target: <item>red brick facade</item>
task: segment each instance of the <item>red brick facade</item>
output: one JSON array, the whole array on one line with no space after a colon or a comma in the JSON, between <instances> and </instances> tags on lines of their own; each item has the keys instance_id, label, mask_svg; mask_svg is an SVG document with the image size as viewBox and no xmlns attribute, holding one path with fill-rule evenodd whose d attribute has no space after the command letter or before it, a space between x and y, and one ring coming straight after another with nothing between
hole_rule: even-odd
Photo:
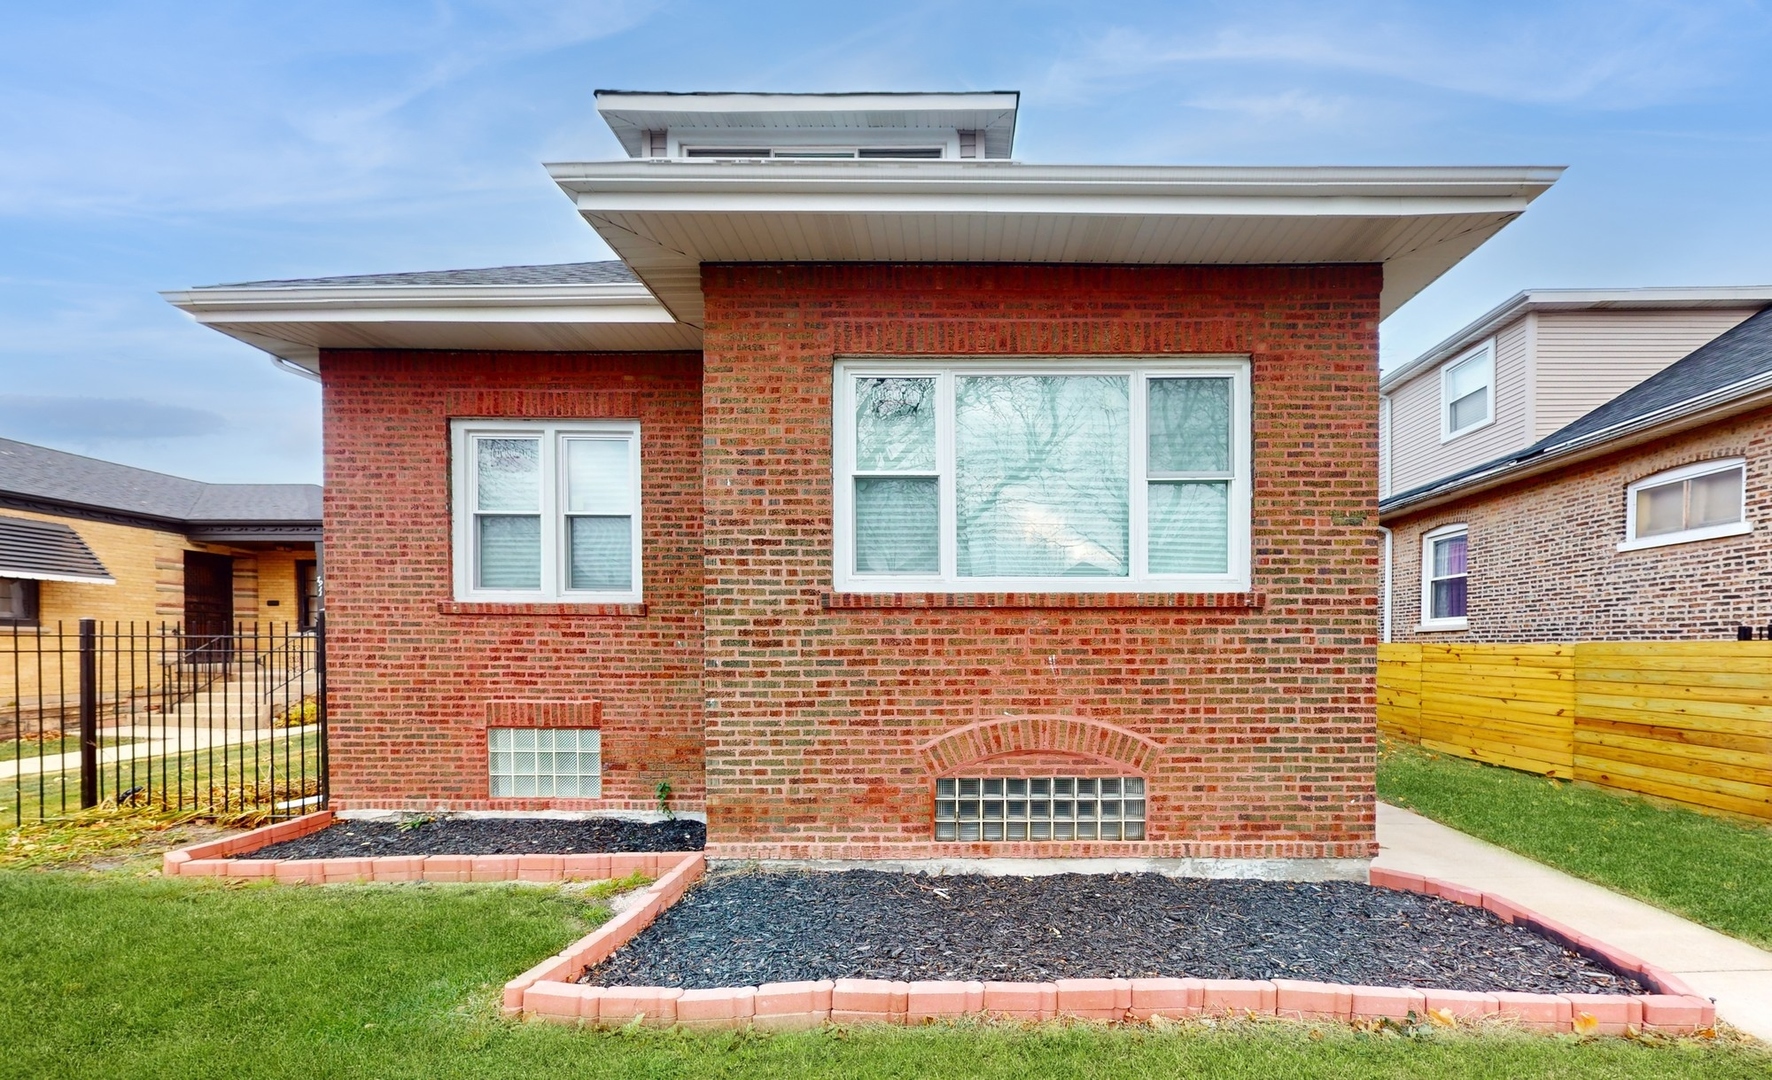
<instances>
[{"instance_id":1,"label":"red brick facade","mask_svg":"<svg viewBox=\"0 0 1772 1080\"><path fill-rule=\"evenodd\" d=\"M700 359L696 354L572 355L328 351L322 356L326 426L326 561L332 793L339 808L588 809L652 807L656 782L668 779L684 805L702 803ZM453 604L449 420L458 417L638 419L642 426L642 518L646 597L643 607ZM598 726L603 732L603 795L599 800L489 800L486 728L528 715L525 725Z\"/></svg>"},{"instance_id":2,"label":"red brick facade","mask_svg":"<svg viewBox=\"0 0 1772 1080\"><path fill-rule=\"evenodd\" d=\"M1763 524L1772 520L1772 414L1764 412L1712 425L1422 511L1396 513L1385 522L1393 531L1391 639L1400 642L1568 642L1572 641L1734 639L1737 625L1765 626L1772 621L1772 535ZM1758 527L1749 534L1620 552L1626 526L1626 491L1630 484L1667 470L1705 460L1737 457L1746 458L1745 519ZM1469 526L1468 630L1420 632L1422 536L1438 527L1461 523Z\"/></svg>"},{"instance_id":3,"label":"red brick facade","mask_svg":"<svg viewBox=\"0 0 1772 1080\"><path fill-rule=\"evenodd\" d=\"M684 806L706 806L712 855L771 857L1110 855L1226 857L1366 857L1373 853L1374 678L1379 561L1375 530L1378 267L1154 268L988 266L706 266L703 357L327 353L328 575L335 793L341 806L486 806L486 702L601 702L607 806L648 805L652 783L668 774ZM1240 353L1252 357L1254 417L1254 560L1251 592L1218 596L832 596L832 362L841 356L1136 356ZM639 416L644 450L646 599L643 607L587 617L565 608L511 608L451 603L448 422L453 416ZM1012 775L1021 770L1146 777L1149 786L1148 841L937 845L930 840L936 775Z\"/></svg>"}]
</instances>

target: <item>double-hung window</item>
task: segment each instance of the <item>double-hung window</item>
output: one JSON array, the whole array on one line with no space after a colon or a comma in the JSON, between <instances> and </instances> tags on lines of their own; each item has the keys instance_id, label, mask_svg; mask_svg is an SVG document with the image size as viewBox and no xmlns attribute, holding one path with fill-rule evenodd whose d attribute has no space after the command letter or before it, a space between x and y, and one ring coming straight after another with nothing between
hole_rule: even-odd
<instances>
[{"instance_id":1,"label":"double-hung window","mask_svg":"<svg viewBox=\"0 0 1772 1080\"><path fill-rule=\"evenodd\" d=\"M1468 628L1468 528L1461 524L1442 527L1427 533L1423 538L1422 630L1462 630Z\"/></svg>"},{"instance_id":2,"label":"double-hung window","mask_svg":"<svg viewBox=\"0 0 1772 1080\"><path fill-rule=\"evenodd\" d=\"M1494 418L1494 350L1492 342L1486 342L1459 359L1447 365L1442 373L1442 440L1449 439L1488 425Z\"/></svg>"},{"instance_id":3,"label":"double-hung window","mask_svg":"<svg viewBox=\"0 0 1772 1080\"><path fill-rule=\"evenodd\" d=\"M1745 461L1739 458L1702 462L1654 475L1629 486L1626 494L1626 538L1618 547L1623 551L1743 534L1752 530L1745 516Z\"/></svg>"},{"instance_id":4,"label":"double-hung window","mask_svg":"<svg viewBox=\"0 0 1772 1080\"><path fill-rule=\"evenodd\" d=\"M632 603L641 600L639 425L628 422L550 422L458 421L453 424L456 593L458 600Z\"/></svg>"},{"instance_id":5,"label":"double-hung window","mask_svg":"<svg viewBox=\"0 0 1772 1080\"><path fill-rule=\"evenodd\" d=\"M911 590L1005 592L1242 591L1249 587L1250 505L1250 412L1248 363L1242 360L929 362L844 361L835 374L835 585L841 591L892 592Z\"/></svg>"}]
</instances>

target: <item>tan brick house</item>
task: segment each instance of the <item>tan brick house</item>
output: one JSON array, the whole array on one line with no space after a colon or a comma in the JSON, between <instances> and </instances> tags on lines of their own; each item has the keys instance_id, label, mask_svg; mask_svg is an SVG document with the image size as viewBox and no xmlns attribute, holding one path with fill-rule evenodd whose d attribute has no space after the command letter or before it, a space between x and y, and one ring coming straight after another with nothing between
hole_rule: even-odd
<instances>
[{"instance_id":1,"label":"tan brick house","mask_svg":"<svg viewBox=\"0 0 1772 1080\"><path fill-rule=\"evenodd\" d=\"M1772 307L1749 316L1586 414L1526 446L1385 498L1380 516L1391 537L1386 618L1391 640L1504 642L1734 638L1744 626L1765 637L1772 615L1772 455Z\"/></svg>"},{"instance_id":2,"label":"tan brick house","mask_svg":"<svg viewBox=\"0 0 1772 1080\"><path fill-rule=\"evenodd\" d=\"M209 484L0 438L0 634L10 628L73 625L82 618L155 626L271 622L310 625L318 609L322 495L317 484Z\"/></svg>"},{"instance_id":3,"label":"tan brick house","mask_svg":"<svg viewBox=\"0 0 1772 1080\"><path fill-rule=\"evenodd\" d=\"M1377 322L1523 211L1558 175L1544 168L1258 168L1041 166L1011 160L1016 94L696 95L601 92L597 104L630 158L549 166L554 179L621 262L243 283L168 294L200 321L318 374L324 383L332 793L341 810L639 811L668 780L682 809L706 813L713 855L766 858L1130 857L1193 860L1215 872L1356 873L1373 853L1374 669L1378 629Z\"/></svg>"}]
</instances>

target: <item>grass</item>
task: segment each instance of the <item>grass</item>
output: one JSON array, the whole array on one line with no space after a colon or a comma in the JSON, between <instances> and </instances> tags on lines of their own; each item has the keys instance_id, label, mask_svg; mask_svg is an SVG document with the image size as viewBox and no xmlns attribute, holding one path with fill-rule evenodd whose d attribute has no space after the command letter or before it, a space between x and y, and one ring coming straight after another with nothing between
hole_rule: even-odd
<instances>
[{"instance_id":1,"label":"grass","mask_svg":"<svg viewBox=\"0 0 1772 1080\"><path fill-rule=\"evenodd\" d=\"M158 878L140 874L0 871L0 1031L6 1034L0 1076L347 1077L847 1077L1313 1077L1507 1078L1522 1077L1711 1078L1766 1076L1772 1059L1761 1049L1724 1041L1679 1040L1656 1043L1437 1030L1420 1037L1268 1022L1150 1028L960 1026L904 1030L824 1031L792 1035L694 1034L633 1030L601 1034L503 1019L496 1008L499 984L607 916L601 900L569 889L518 886L370 885L299 887Z\"/></svg>"},{"instance_id":2,"label":"grass","mask_svg":"<svg viewBox=\"0 0 1772 1080\"><path fill-rule=\"evenodd\" d=\"M78 735L63 735L40 739L33 738L0 740L0 761L12 761L20 758L55 757L62 754L79 752L80 742ZM113 736L103 736L99 741L102 748L118 745L120 740Z\"/></svg>"},{"instance_id":3,"label":"grass","mask_svg":"<svg viewBox=\"0 0 1772 1080\"><path fill-rule=\"evenodd\" d=\"M281 730L265 741L155 756L151 759L100 763L100 799L111 799L136 787L145 789L140 797L166 810L228 810L267 808L273 801L317 793L319 738L317 728ZM0 780L0 827L79 813L80 792L78 768L70 771ZM305 775L307 790L296 792Z\"/></svg>"},{"instance_id":4,"label":"grass","mask_svg":"<svg viewBox=\"0 0 1772 1080\"><path fill-rule=\"evenodd\" d=\"M1571 874L1637 898L1749 942L1772 948L1772 827L1721 817L1588 785L1552 780L1536 775L1437 754L1391 740L1381 751L1377 785L1380 798Z\"/></svg>"}]
</instances>

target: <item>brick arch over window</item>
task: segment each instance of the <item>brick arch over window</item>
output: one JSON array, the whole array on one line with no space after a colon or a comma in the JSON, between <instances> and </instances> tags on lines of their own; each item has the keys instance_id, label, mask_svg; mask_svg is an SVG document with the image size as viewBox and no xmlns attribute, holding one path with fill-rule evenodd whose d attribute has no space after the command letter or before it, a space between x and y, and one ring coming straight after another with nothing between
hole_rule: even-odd
<instances>
[{"instance_id":1,"label":"brick arch over window","mask_svg":"<svg viewBox=\"0 0 1772 1080\"><path fill-rule=\"evenodd\" d=\"M929 773L939 775L970 764L1023 752L1057 752L1074 754L1123 765L1142 776L1150 773L1163 748L1149 738L1109 723L1071 716L1003 717L958 727L918 746L918 750Z\"/></svg>"}]
</instances>

